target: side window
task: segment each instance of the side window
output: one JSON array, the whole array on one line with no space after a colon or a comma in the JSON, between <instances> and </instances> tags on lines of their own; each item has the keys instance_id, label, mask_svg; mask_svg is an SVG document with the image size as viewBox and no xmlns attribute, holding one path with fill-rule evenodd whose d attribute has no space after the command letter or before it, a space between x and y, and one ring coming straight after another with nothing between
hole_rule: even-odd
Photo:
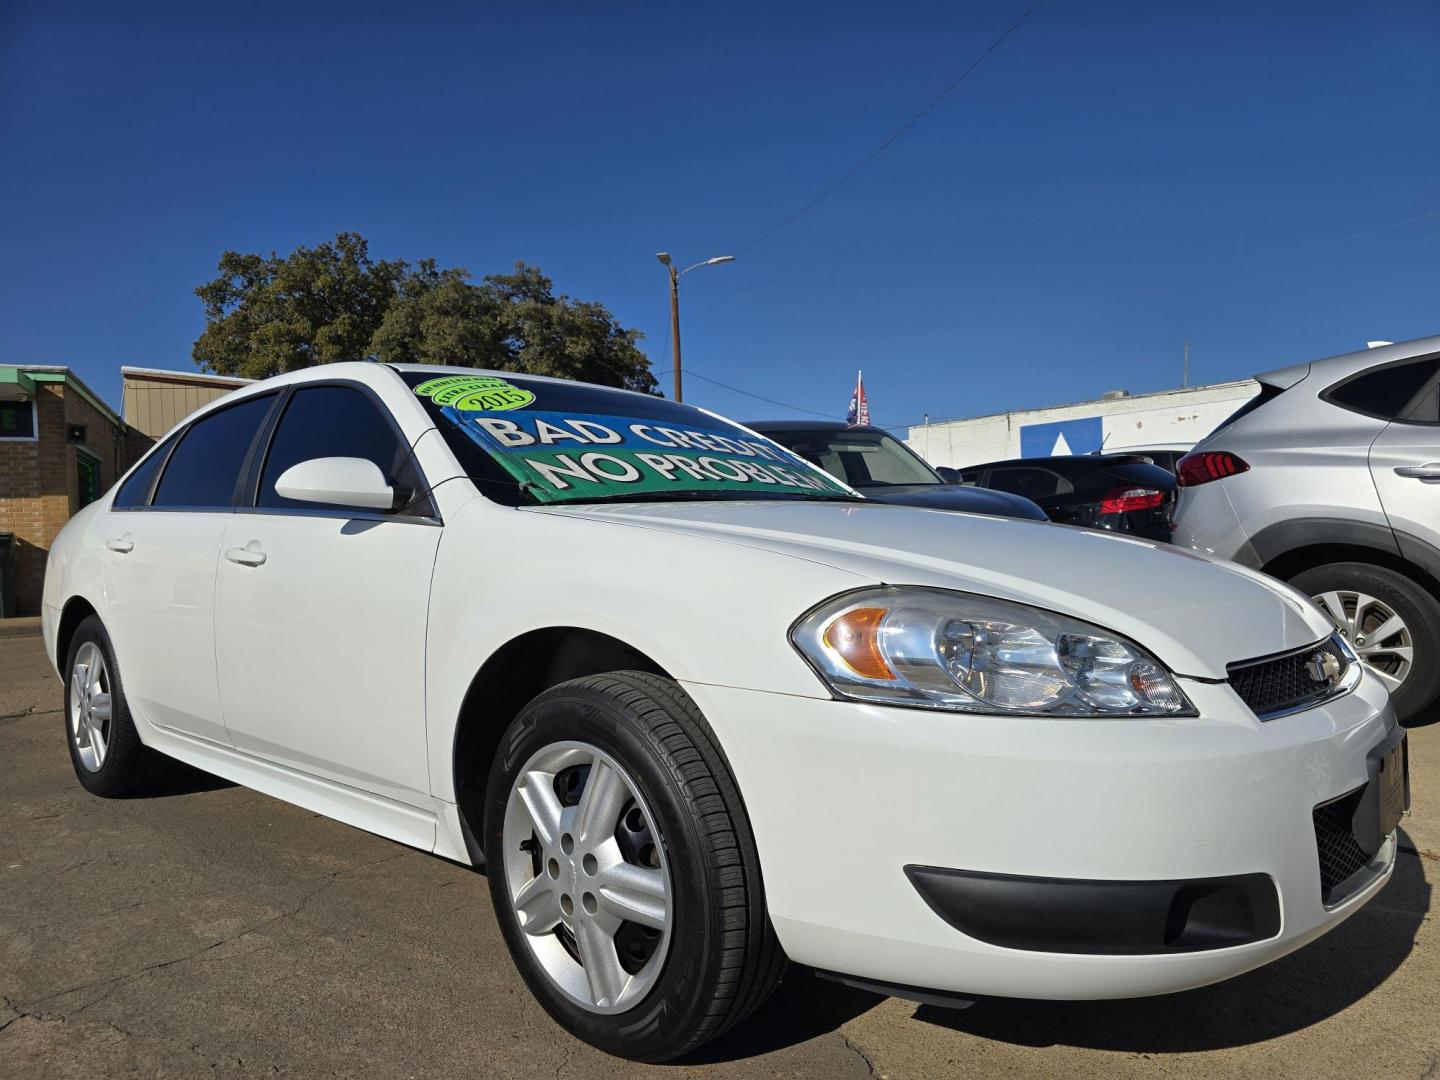
<instances>
[{"instance_id":1,"label":"side window","mask_svg":"<svg viewBox=\"0 0 1440 1080\"><path fill-rule=\"evenodd\" d=\"M237 480L252 443L274 400L273 394L249 398L201 418L188 427L166 465L151 505L159 507L210 509L231 509Z\"/></svg>"},{"instance_id":2,"label":"side window","mask_svg":"<svg viewBox=\"0 0 1440 1080\"><path fill-rule=\"evenodd\" d=\"M1039 468L1017 467L996 469L991 472L988 484L991 488L1024 496L1033 499L1041 499L1068 492L1072 487L1053 471Z\"/></svg>"},{"instance_id":3,"label":"side window","mask_svg":"<svg viewBox=\"0 0 1440 1080\"><path fill-rule=\"evenodd\" d=\"M425 489L408 447L398 436L392 423L367 394L353 387L331 385L302 388L294 392L279 422L264 466L257 501L259 507L317 509L315 504L286 499L275 491L275 483L288 468L307 460L324 457L356 457L374 462L391 485L415 495ZM411 505L407 512L415 514L433 513L426 498L423 505ZM374 513L363 508L352 508L357 512Z\"/></svg>"},{"instance_id":4,"label":"side window","mask_svg":"<svg viewBox=\"0 0 1440 1080\"><path fill-rule=\"evenodd\" d=\"M1404 363L1388 365L1351 378L1327 390L1323 396L1333 403L1354 411L1392 421L1403 412L1411 400L1440 369L1440 355Z\"/></svg>"},{"instance_id":5,"label":"side window","mask_svg":"<svg viewBox=\"0 0 1440 1080\"><path fill-rule=\"evenodd\" d=\"M156 476L168 452L169 443L156 447L130 475L121 486L112 503L113 508L128 508L146 505Z\"/></svg>"}]
</instances>

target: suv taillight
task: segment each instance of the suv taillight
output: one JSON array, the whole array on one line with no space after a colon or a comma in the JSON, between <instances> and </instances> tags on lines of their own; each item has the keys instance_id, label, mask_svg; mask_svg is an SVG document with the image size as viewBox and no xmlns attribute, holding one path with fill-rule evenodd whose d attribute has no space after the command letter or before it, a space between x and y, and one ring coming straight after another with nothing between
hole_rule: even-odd
<instances>
[{"instance_id":1,"label":"suv taillight","mask_svg":"<svg viewBox=\"0 0 1440 1080\"><path fill-rule=\"evenodd\" d=\"M1197 486L1248 471L1250 467L1243 459L1227 451L1205 451L1188 454L1177 463L1177 480L1181 487Z\"/></svg>"},{"instance_id":2,"label":"suv taillight","mask_svg":"<svg viewBox=\"0 0 1440 1080\"><path fill-rule=\"evenodd\" d=\"M1161 490L1139 487L1113 489L1105 494L1100 503L1100 514L1110 514L1158 508L1164 503L1165 495Z\"/></svg>"}]
</instances>

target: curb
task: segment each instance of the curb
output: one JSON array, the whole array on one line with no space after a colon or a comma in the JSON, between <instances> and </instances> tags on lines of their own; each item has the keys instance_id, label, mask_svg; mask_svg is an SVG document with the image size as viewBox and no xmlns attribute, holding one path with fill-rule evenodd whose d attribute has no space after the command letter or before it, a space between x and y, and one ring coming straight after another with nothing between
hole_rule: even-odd
<instances>
[{"instance_id":1,"label":"curb","mask_svg":"<svg viewBox=\"0 0 1440 1080\"><path fill-rule=\"evenodd\" d=\"M6 638L28 636L38 636L42 633L41 620L40 616L0 619L0 638Z\"/></svg>"}]
</instances>

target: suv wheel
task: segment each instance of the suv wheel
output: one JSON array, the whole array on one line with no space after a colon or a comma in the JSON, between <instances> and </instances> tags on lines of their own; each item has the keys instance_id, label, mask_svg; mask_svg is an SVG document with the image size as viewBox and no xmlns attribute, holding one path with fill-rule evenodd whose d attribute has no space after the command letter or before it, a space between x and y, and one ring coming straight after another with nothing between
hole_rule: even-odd
<instances>
[{"instance_id":1,"label":"suv wheel","mask_svg":"<svg viewBox=\"0 0 1440 1080\"><path fill-rule=\"evenodd\" d=\"M1307 594L1326 612L1363 661L1389 687L1396 712L1403 719L1412 719L1440 698L1440 604L1431 593L1406 576L1389 569L1365 563L1346 562L1323 565L1302 572L1291 579L1291 584Z\"/></svg>"},{"instance_id":2,"label":"suv wheel","mask_svg":"<svg viewBox=\"0 0 1440 1080\"><path fill-rule=\"evenodd\" d=\"M576 1036L614 1055L658 1062L683 1055L743 1019L769 995L786 963L766 914L757 854L743 803L713 737L693 701L673 681L633 671L577 679L551 688L534 699L505 731L490 774L485 802L484 843L488 881L503 936L531 992L557 1021Z\"/></svg>"}]
</instances>

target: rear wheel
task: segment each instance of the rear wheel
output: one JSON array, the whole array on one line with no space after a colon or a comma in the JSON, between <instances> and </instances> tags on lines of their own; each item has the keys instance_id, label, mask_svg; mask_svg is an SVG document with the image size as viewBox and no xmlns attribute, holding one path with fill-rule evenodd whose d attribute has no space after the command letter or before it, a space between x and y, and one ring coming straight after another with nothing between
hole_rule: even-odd
<instances>
[{"instance_id":1,"label":"rear wheel","mask_svg":"<svg viewBox=\"0 0 1440 1080\"><path fill-rule=\"evenodd\" d=\"M1365 563L1332 563L1304 571L1292 578L1290 583L1309 595L1326 612L1364 663L1389 687L1396 712L1403 719L1411 719L1428 708L1440 697L1440 604L1431 593L1406 576L1389 569Z\"/></svg>"},{"instance_id":2,"label":"rear wheel","mask_svg":"<svg viewBox=\"0 0 1440 1080\"><path fill-rule=\"evenodd\" d=\"M741 1020L767 997L779 977L785 961L766 916L757 856L742 801L708 727L691 700L671 681L643 673L627 672L578 679L550 689L531 702L505 733L486 788L485 857L491 893L508 947L531 991L553 1017L578 1037L612 1054L658 1062L684 1054Z\"/></svg>"},{"instance_id":3,"label":"rear wheel","mask_svg":"<svg viewBox=\"0 0 1440 1080\"><path fill-rule=\"evenodd\" d=\"M80 782L91 793L106 797L122 797L146 792L167 777L171 769L171 760L143 745L131 717L108 634L98 616L90 615L81 622L72 637L66 662L65 714L68 745L73 767Z\"/></svg>"}]
</instances>

